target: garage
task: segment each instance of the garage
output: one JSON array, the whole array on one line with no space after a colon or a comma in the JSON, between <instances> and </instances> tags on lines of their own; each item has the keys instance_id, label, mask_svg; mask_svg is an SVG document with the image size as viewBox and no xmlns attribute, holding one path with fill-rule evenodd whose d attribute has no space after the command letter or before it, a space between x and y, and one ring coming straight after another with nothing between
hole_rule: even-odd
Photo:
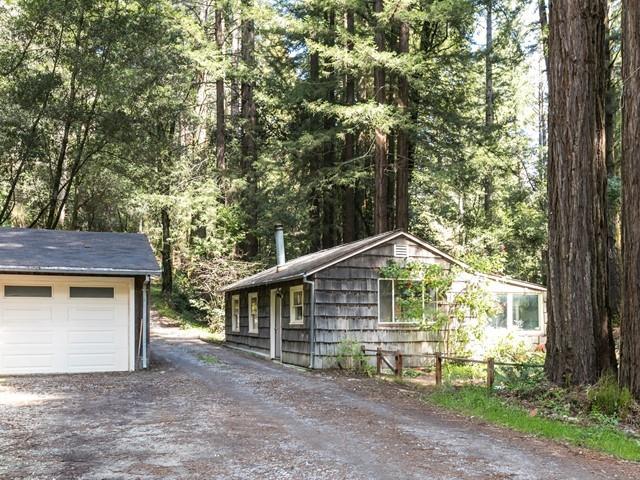
<instances>
[{"instance_id":1,"label":"garage","mask_svg":"<svg viewBox=\"0 0 640 480\"><path fill-rule=\"evenodd\" d=\"M151 277L160 271L147 238L140 234L54 231L23 229L0 229L0 375L128 371L148 367L149 335L149 289Z\"/></svg>"}]
</instances>

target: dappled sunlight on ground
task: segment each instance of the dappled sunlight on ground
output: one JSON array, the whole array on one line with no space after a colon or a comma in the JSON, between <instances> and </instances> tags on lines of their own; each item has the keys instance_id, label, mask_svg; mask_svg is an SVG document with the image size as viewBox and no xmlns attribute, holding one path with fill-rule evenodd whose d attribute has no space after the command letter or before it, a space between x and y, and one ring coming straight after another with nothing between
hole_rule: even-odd
<instances>
[{"instance_id":1,"label":"dappled sunlight on ground","mask_svg":"<svg viewBox=\"0 0 640 480\"><path fill-rule=\"evenodd\" d=\"M12 386L6 384L6 379L0 378L0 405L12 407L36 405L42 404L46 402L65 399L65 396L60 394L45 394L19 390Z\"/></svg>"}]
</instances>

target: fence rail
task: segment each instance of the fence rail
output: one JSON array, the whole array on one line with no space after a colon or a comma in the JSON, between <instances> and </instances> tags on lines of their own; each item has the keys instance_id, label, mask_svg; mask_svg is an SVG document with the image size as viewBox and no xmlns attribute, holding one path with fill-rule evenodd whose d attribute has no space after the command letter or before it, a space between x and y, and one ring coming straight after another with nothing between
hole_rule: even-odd
<instances>
[{"instance_id":1,"label":"fence rail","mask_svg":"<svg viewBox=\"0 0 640 480\"><path fill-rule=\"evenodd\" d=\"M443 373L443 364L445 360L454 363L484 364L487 366L486 385L488 389L492 389L495 382L495 366L501 366L523 368L543 368L545 365L528 363L500 362L491 357L482 360L465 357L455 357L444 355L439 352L431 354L425 354L419 355L422 357L435 359L435 377L436 385L442 385ZM362 352L365 356L368 353L375 353L376 357L376 374L381 374L383 364L393 371L396 376L403 377L403 353L399 350L385 350L379 347L375 349L368 349L362 346ZM386 357L393 356L393 363Z\"/></svg>"}]
</instances>

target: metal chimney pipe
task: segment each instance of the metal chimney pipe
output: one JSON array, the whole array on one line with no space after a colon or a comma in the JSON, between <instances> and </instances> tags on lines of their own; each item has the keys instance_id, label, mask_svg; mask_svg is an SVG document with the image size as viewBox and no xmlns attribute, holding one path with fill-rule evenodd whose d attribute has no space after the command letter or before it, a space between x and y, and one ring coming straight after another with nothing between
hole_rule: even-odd
<instances>
[{"instance_id":1,"label":"metal chimney pipe","mask_svg":"<svg viewBox=\"0 0 640 480\"><path fill-rule=\"evenodd\" d=\"M279 266L286 264L285 252L284 237L283 226L280 224L276 224L275 227L276 258L277 264Z\"/></svg>"}]
</instances>

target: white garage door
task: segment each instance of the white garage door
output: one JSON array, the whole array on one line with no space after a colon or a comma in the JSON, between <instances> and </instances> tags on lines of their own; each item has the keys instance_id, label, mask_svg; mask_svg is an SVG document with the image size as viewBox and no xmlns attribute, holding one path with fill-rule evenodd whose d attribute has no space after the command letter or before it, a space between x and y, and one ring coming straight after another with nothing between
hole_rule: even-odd
<instances>
[{"instance_id":1,"label":"white garage door","mask_svg":"<svg viewBox=\"0 0 640 480\"><path fill-rule=\"evenodd\" d=\"M131 370L133 365L130 339L133 335L132 306L130 301L133 296L133 279L127 278L60 277L48 276L6 275L0 277L0 374L53 373L66 373Z\"/></svg>"}]
</instances>

